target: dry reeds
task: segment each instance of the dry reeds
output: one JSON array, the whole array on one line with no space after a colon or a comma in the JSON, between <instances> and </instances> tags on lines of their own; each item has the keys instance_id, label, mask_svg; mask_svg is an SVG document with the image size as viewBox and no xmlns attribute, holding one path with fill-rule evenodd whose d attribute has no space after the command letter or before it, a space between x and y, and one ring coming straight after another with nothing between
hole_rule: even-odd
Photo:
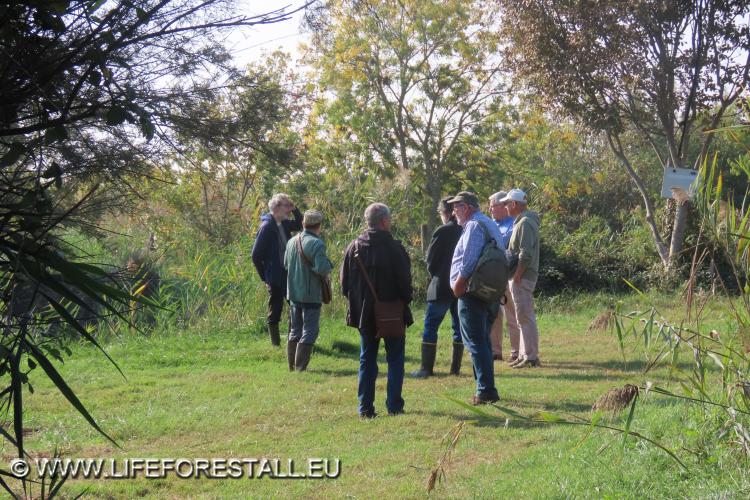
<instances>
[{"instance_id":1,"label":"dry reeds","mask_svg":"<svg viewBox=\"0 0 750 500\"><path fill-rule=\"evenodd\" d=\"M464 421L460 421L447 433L443 439L448 441L446 448L438 460L435 468L431 472L427 481L427 492L429 493L434 489L437 482L445 480L446 476L445 471L445 467L450 459L452 452L455 448L464 426Z\"/></svg>"},{"instance_id":2,"label":"dry reeds","mask_svg":"<svg viewBox=\"0 0 750 500\"><path fill-rule=\"evenodd\" d=\"M615 311L611 306L609 309L597 315L592 321L588 327L586 333L591 333L595 331L605 331L609 330L613 327L615 320Z\"/></svg>"},{"instance_id":3,"label":"dry reeds","mask_svg":"<svg viewBox=\"0 0 750 500\"><path fill-rule=\"evenodd\" d=\"M621 388L613 388L598 398L592 406L592 411L607 410L617 413L628 406L639 393L639 387L629 384L627 384Z\"/></svg>"}]
</instances>

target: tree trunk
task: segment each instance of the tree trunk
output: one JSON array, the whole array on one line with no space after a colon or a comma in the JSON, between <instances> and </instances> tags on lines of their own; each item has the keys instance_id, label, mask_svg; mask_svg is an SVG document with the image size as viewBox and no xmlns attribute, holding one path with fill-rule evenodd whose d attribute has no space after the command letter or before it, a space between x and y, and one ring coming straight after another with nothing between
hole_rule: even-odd
<instances>
[{"instance_id":1,"label":"tree trunk","mask_svg":"<svg viewBox=\"0 0 750 500\"><path fill-rule=\"evenodd\" d=\"M669 269L671 255L659 232L654 216L652 204L642 180L634 170L621 145L618 137L611 134L607 134L608 141L611 149L621 162L636 186L641 195L646 213L645 217L658 253L665 268Z\"/></svg>"},{"instance_id":2,"label":"tree trunk","mask_svg":"<svg viewBox=\"0 0 750 500\"><path fill-rule=\"evenodd\" d=\"M689 202L685 200L676 200L676 206L673 226L669 252L669 259L667 263L667 268L670 268L678 257L683 248L685 231L687 227L689 207Z\"/></svg>"},{"instance_id":3,"label":"tree trunk","mask_svg":"<svg viewBox=\"0 0 750 500\"><path fill-rule=\"evenodd\" d=\"M442 181L438 176L433 174L428 168L425 172L426 182L426 190L430 201L429 205L425 210L425 220L427 239L431 237L432 233L439 223L437 212L437 208L442 196ZM425 249L428 242L423 242L423 246Z\"/></svg>"}]
</instances>

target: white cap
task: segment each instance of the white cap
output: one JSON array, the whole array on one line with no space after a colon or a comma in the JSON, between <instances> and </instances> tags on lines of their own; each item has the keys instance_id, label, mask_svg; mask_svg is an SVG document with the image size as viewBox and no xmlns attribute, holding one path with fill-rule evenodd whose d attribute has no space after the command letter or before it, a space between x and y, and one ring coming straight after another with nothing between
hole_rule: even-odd
<instances>
[{"instance_id":1,"label":"white cap","mask_svg":"<svg viewBox=\"0 0 750 500\"><path fill-rule=\"evenodd\" d=\"M519 189L511 189L504 198L499 201L504 202L508 202L512 201L519 202L525 204L527 203L527 198L525 192Z\"/></svg>"}]
</instances>

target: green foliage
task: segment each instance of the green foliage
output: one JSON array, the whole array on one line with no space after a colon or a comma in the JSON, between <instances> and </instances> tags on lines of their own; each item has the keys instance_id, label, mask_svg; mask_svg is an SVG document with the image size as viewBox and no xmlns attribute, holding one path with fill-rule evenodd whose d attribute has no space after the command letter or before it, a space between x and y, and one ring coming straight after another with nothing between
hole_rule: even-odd
<instances>
[{"instance_id":1,"label":"green foliage","mask_svg":"<svg viewBox=\"0 0 750 500\"><path fill-rule=\"evenodd\" d=\"M453 176L469 177L488 166L469 154L472 147L489 147L488 143L476 144L478 136L472 133L490 119L500 95L500 60L496 56L499 40L492 28L497 13L493 2L474 1L469 5L460 1L436 3L422 0L395 3L375 1L331 1L309 19L312 35L311 63L318 72L319 95L307 137L331 145L344 168L366 168L381 179L404 177L423 202L414 207L431 229L438 222L434 209ZM466 164L469 159L479 161L475 164Z\"/></svg>"}]
</instances>

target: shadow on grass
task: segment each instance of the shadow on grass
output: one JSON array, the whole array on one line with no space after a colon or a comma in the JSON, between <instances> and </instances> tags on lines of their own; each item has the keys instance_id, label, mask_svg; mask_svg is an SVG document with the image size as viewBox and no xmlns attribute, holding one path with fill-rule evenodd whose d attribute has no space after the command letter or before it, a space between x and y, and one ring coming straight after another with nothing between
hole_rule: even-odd
<instances>
[{"instance_id":1,"label":"shadow on grass","mask_svg":"<svg viewBox=\"0 0 750 500\"><path fill-rule=\"evenodd\" d=\"M318 354L340 359L350 359L355 360L358 362L360 354L360 345L342 341L334 341L329 348L316 344L315 351ZM385 356L385 349L383 345L380 345L378 351L378 363L386 363ZM405 364L418 362L422 360L406 355L405 354Z\"/></svg>"},{"instance_id":2,"label":"shadow on grass","mask_svg":"<svg viewBox=\"0 0 750 500\"><path fill-rule=\"evenodd\" d=\"M621 380L621 377L614 374L596 373L585 373L565 372L552 374L544 369L530 368L529 369L513 370L513 378L540 379L547 379L552 378L560 380L577 381L586 381L590 382L606 380Z\"/></svg>"},{"instance_id":3,"label":"shadow on grass","mask_svg":"<svg viewBox=\"0 0 750 500\"><path fill-rule=\"evenodd\" d=\"M326 369L317 369L319 370L312 369L316 372L327 376L334 377L358 377L358 370L350 369L340 369L336 370Z\"/></svg>"},{"instance_id":4,"label":"shadow on grass","mask_svg":"<svg viewBox=\"0 0 750 500\"><path fill-rule=\"evenodd\" d=\"M626 361L620 360L610 360L608 361L574 362L557 361L544 363L543 367L547 368L567 370L615 370L625 372L630 372L643 373L648 364L645 360L630 360ZM694 366L689 362L681 362L676 366L681 370L691 370Z\"/></svg>"}]
</instances>

